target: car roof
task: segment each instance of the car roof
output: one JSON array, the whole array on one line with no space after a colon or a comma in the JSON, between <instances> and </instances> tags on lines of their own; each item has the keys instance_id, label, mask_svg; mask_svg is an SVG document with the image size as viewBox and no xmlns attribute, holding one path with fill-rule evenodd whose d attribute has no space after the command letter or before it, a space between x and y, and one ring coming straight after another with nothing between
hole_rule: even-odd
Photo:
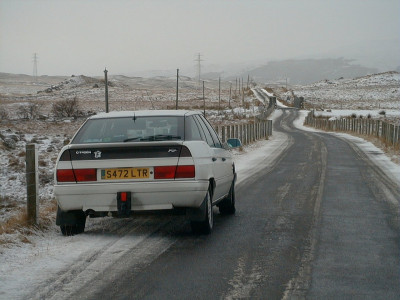
<instances>
[{"instance_id":1,"label":"car roof","mask_svg":"<svg viewBox=\"0 0 400 300\"><path fill-rule=\"evenodd\" d=\"M124 117L130 117L137 116L135 117L152 116L185 116L197 114L201 114L202 113L198 111L180 110L142 110L138 111L114 111L107 113L103 112L92 116L89 119L115 118Z\"/></svg>"}]
</instances>

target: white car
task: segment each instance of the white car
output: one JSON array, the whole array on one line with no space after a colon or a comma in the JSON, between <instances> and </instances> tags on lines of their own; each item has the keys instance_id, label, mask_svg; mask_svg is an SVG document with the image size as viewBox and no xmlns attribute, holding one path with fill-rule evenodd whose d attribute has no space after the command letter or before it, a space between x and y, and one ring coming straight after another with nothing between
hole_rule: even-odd
<instances>
[{"instance_id":1,"label":"white car","mask_svg":"<svg viewBox=\"0 0 400 300\"><path fill-rule=\"evenodd\" d=\"M173 110L151 111L131 111L102 113L88 118L74 136L69 144L61 150L56 163L54 192L58 205L56 224L60 226L63 235L71 235L84 232L86 216L97 217L109 215L127 217L135 211L184 209L191 222L192 229L196 232L211 233L213 226L213 211L212 206L217 205L221 214L235 214L235 195L234 191L236 176L234 163L228 146L222 144L212 127L200 112Z\"/></svg>"}]
</instances>

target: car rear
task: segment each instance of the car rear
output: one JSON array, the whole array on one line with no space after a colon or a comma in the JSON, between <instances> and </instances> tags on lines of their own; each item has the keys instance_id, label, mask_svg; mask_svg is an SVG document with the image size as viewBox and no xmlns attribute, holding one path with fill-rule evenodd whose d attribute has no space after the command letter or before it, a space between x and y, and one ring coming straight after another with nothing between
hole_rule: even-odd
<instances>
[{"instance_id":1,"label":"car rear","mask_svg":"<svg viewBox=\"0 0 400 300\"><path fill-rule=\"evenodd\" d=\"M169 209L180 207L199 207L207 191L209 183L207 179L200 178L192 154L184 140L184 116L180 115L175 116L170 113L166 116L151 116L124 113L104 115L88 120L77 133L70 144L63 148L57 160L54 191L59 207L62 211L81 210L87 213L95 214L101 212L117 212L121 210L121 202L129 202L129 211Z\"/></svg>"}]
</instances>

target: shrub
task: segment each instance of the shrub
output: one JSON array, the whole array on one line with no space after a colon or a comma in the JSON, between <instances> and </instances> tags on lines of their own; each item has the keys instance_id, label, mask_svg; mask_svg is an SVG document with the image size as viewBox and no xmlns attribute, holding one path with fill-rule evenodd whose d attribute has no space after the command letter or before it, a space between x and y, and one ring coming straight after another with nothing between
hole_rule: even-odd
<instances>
[{"instance_id":1,"label":"shrub","mask_svg":"<svg viewBox=\"0 0 400 300\"><path fill-rule=\"evenodd\" d=\"M43 106L38 103L33 102L27 105L20 105L17 110L17 115L22 119L35 119L39 116L41 107L41 106Z\"/></svg>"},{"instance_id":2,"label":"shrub","mask_svg":"<svg viewBox=\"0 0 400 300\"><path fill-rule=\"evenodd\" d=\"M79 103L77 97L75 97L71 99L66 99L59 102L53 104L52 109L52 111L55 117L77 117L82 113L79 109Z\"/></svg>"},{"instance_id":3,"label":"shrub","mask_svg":"<svg viewBox=\"0 0 400 300\"><path fill-rule=\"evenodd\" d=\"M379 114L385 116L386 114L387 113L383 110L379 112Z\"/></svg>"}]
</instances>

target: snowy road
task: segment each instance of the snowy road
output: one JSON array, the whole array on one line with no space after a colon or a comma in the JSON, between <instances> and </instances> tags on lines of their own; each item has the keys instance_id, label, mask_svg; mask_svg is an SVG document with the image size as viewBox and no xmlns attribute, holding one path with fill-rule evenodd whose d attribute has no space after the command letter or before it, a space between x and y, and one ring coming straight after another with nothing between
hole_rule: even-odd
<instances>
[{"instance_id":1,"label":"snowy road","mask_svg":"<svg viewBox=\"0 0 400 300\"><path fill-rule=\"evenodd\" d=\"M237 214L233 216L221 216L215 211L215 229L211 236L196 236L191 233L189 223L181 216L159 215L139 215L133 219L103 219L89 220L85 234L72 237L61 237L58 231L36 239L33 244L7 251L0 256L0 299L134 299L194 299L199 298L216 299L259 298L266 299L290 299L295 297L316 299L329 298L350 298L357 299L396 298L400 294L399 281L399 185L399 167L390 163L381 152L362 141L346 136L299 130L301 121L296 121L299 111L288 109L275 112L274 133L269 141L260 142L249 152L235 155L238 173L237 198Z\"/></svg>"}]
</instances>

